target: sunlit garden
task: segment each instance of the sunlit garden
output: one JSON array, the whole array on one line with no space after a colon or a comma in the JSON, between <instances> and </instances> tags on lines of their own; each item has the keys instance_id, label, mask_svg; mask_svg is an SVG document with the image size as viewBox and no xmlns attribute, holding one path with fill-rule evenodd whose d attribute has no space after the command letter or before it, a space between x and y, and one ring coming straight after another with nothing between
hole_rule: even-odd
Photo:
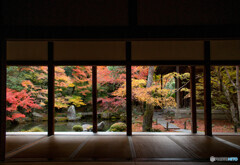
<instances>
[{"instance_id":1,"label":"sunlit garden","mask_svg":"<svg viewBox=\"0 0 240 165\"><path fill-rule=\"evenodd\" d=\"M190 71L188 66L181 66L177 72L176 66L132 66L132 132L178 132L191 133L190 82ZM46 66L7 66L7 132L47 132L48 110L48 70ZM55 66L55 106L54 115L56 132L92 132L93 128L92 86L92 66ZM101 132L126 132L127 127L126 122L126 66L97 66L97 129ZM211 66L212 107L212 132L229 133L239 132L240 101L239 66ZM198 132L204 132L204 107L203 66L196 66L196 73L197 120L197 126Z\"/></svg>"}]
</instances>

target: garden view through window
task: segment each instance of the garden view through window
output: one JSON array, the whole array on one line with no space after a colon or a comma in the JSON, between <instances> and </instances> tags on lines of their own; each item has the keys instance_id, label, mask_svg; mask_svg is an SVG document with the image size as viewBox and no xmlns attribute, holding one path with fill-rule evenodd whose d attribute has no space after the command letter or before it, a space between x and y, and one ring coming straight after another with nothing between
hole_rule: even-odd
<instances>
[{"instance_id":1,"label":"garden view through window","mask_svg":"<svg viewBox=\"0 0 240 165\"><path fill-rule=\"evenodd\" d=\"M240 96L239 73L239 66L212 66L211 69L211 84L212 106L212 130L213 134L216 133L226 133L239 132L240 130L239 126L240 108Z\"/></svg>"},{"instance_id":2,"label":"garden view through window","mask_svg":"<svg viewBox=\"0 0 240 165\"><path fill-rule=\"evenodd\" d=\"M56 66L55 69L55 132L84 131L92 131L92 117L93 113L92 108L92 66Z\"/></svg>"},{"instance_id":3,"label":"garden view through window","mask_svg":"<svg viewBox=\"0 0 240 165\"><path fill-rule=\"evenodd\" d=\"M126 84L126 70L125 66L98 66L97 69L97 89L98 97L97 101L98 127L98 131L122 132L126 132L127 127L126 122L126 86L123 84Z\"/></svg>"},{"instance_id":4,"label":"garden view through window","mask_svg":"<svg viewBox=\"0 0 240 165\"><path fill-rule=\"evenodd\" d=\"M189 96L190 89L190 85L189 81L190 77L189 68L188 66L133 66L132 69L132 113L133 119L132 124L133 132L190 132L191 128L191 109L189 108L190 102L190 94Z\"/></svg>"},{"instance_id":5,"label":"garden view through window","mask_svg":"<svg viewBox=\"0 0 240 165\"><path fill-rule=\"evenodd\" d=\"M7 124L6 124L8 132L47 132L48 128L47 119L48 121L48 68L45 66L7 66L7 87L6 91L7 99L7 104L6 115Z\"/></svg>"},{"instance_id":6,"label":"garden view through window","mask_svg":"<svg viewBox=\"0 0 240 165\"><path fill-rule=\"evenodd\" d=\"M190 74L190 66L174 66L160 65L158 66L132 66L132 132L170 132L191 133L191 121ZM47 132L48 108L48 71L47 66L7 66L7 117L7 132ZM93 128L92 85L92 66L55 66L55 107L54 111L55 127L55 132L92 132ZM97 130L100 132L126 132L127 127L126 122L126 66L97 66ZM240 131L237 125L239 118L240 92L239 89L239 66L211 66L212 117L212 127L213 133L232 133ZM196 82L197 128L198 132L204 132L204 91L203 66L196 66Z\"/></svg>"}]
</instances>

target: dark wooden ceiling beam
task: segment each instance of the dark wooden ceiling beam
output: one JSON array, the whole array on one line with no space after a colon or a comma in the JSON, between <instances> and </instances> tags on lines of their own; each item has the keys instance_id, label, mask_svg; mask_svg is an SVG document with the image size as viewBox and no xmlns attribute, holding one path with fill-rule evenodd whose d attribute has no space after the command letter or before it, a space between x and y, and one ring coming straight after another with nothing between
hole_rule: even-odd
<instances>
[{"instance_id":1,"label":"dark wooden ceiling beam","mask_svg":"<svg viewBox=\"0 0 240 165\"><path fill-rule=\"evenodd\" d=\"M180 39L184 40L201 39L240 39L240 25L215 25L213 26L117 26L95 27L74 27L66 26L62 27L58 26L54 27L34 26L16 26L2 27L1 30L6 36L6 38L11 40L19 39L23 40L28 39L91 39L100 39L121 40L130 40L128 39L137 40L150 40L154 39L159 40L171 39L173 40Z\"/></svg>"}]
</instances>

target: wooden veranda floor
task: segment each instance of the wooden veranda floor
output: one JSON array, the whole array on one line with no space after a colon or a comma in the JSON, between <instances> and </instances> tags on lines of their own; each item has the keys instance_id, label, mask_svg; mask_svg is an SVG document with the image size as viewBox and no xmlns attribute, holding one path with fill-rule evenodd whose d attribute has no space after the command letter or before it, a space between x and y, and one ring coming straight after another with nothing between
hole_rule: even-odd
<instances>
[{"instance_id":1,"label":"wooden veranda floor","mask_svg":"<svg viewBox=\"0 0 240 165\"><path fill-rule=\"evenodd\" d=\"M197 164L212 164L209 160L210 156L221 157L238 157L240 160L240 136L217 136L209 137L205 136L163 135L156 136L144 135L129 136L119 135L120 136L104 135L99 136L97 135L88 136L80 135L82 136L72 135L57 135L49 137L45 136L29 135L22 135L20 136L7 136L6 141L6 160L3 164L69 164L73 165L80 162L85 165L100 164L98 165L107 164L122 164L126 165L135 164L139 165L162 164Z\"/></svg>"}]
</instances>

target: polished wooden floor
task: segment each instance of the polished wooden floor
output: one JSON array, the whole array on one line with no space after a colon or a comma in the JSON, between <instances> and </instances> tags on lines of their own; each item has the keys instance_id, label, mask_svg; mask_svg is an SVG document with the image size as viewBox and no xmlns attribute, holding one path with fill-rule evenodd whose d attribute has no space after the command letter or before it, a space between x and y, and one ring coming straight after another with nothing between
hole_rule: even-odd
<instances>
[{"instance_id":1,"label":"polished wooden floor","mask_svg":"<svg viewBox=\"0 0 240 165\"><path fill-rule=\"evenodd\" d=\"M166 135L152 136L148 135L142 136L114 136L108 135L102 136L96 135L89 136L57 135L48 137L46 136L36 136L23 135L19 136L7 136L6 141L6 160L4 164L44 164L69 164L73 165L79 163L88 165L97 164L101 165L106 164L126 165L131 164L143 165L158 164L177 164L181 165L200 164L212 164L209 160L210 156L221 157L238 157L240 160L240 136L215 136L211 137L203 136L178 136ZM221 162L217 164L230 164Z\"/></svg>"}]
</instances>

